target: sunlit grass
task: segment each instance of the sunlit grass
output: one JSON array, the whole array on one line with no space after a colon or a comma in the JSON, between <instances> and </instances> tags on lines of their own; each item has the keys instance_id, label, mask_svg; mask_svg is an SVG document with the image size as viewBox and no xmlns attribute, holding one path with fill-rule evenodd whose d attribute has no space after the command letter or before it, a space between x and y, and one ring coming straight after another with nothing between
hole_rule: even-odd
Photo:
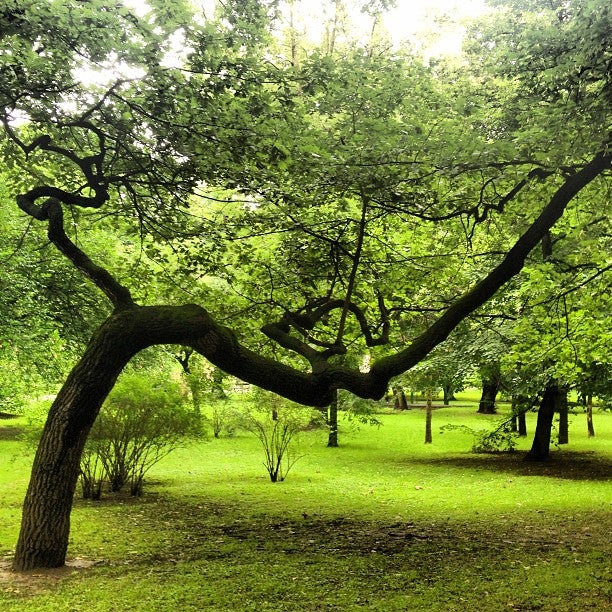
<instances>
[{"instance_id":1,"label":"sunlit grass","mask_svg":"<svg viewBox=\"0 0 612 612\"><path fill-rule=\"evenodd\" d=\"M604 610L609 548L611 487L607 478L612 457L612 416L598 411L595 416L596 438L588 439L584 414L571 415L570 445L553 449L550 463L535 466L521 461L531 439L519 441L519 452L511 455L471 455L471 436L459 430L439 432L446 423L462 423L475 429L494 424L501 417L478 415L473 408L439 408L434 413L434 444L424 445L424 410L379 414L382 426L374 427L341 421L340 448L327 448L325 430L306 431L300 439L300 458L284 483L270 484L258 441L244 432L233 438L212 439L177 450L151 471L142 500L108 496L101 503L76 501L70 555L96 565L59 576L50 574L0 581L0 604L3 610L448 610ZM0 555L9 555L17 536L20 503L26 488L31 455L18 440L1 440L0 445ZM532 434L536 416L529 414L528 427ZM459 397L460 406L473 398Z\"/></svg>"}]
</instances>

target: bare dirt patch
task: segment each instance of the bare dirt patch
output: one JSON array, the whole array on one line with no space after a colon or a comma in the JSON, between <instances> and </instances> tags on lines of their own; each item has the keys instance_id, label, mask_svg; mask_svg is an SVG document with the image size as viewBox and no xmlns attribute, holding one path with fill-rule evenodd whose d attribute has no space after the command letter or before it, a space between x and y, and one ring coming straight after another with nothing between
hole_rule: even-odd
<instances>
[{"instance_id":1,"label":"bare dirt patch","mask_svg":"<svg viewBox=\"0 0 612 612\"><path fill-rule=\"evenodd\" d=\"M24 572L16 572L12 570L10 558L2 558L0 562L0 590L19 596L29 596L42 593L51 589L60 581L76 571L88 569L100 564L100 561L82 558L77 558L67 561L66 565L58 568L40 569Z\"/></svg>"}]
</instances>

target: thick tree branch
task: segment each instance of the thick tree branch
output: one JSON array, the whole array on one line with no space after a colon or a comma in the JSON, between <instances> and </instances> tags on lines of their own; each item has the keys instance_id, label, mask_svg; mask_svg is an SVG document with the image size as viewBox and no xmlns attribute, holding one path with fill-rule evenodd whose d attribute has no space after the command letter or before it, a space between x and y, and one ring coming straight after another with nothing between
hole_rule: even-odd
<instances>
[{"instance_id":1,"label":"thick tree branch","mask_svg":"<svg viewBox=\"0 0 612 612\"><path fill-rule=\"evenodd\" d=\"M48 238L56 247L65 256L109 298L115 309L121 309L131 307L135 305L129 290L115 280L109 272L96 264L78 247L68 237L64 229L62 204L57 198L48 198L41 207L37 205L26 195L17 196L17 201L20 208L38 220L43 221L48 221Z\"/></svg>"},{"instance_id":2,"label":"thick tree branch","mask_svg":"<svg viewBox=\"0 0 612 612\"><path fill-rule=\"evenodd\" d=\"M458 323L485 303L504 284L521 270L527 256L562 215L569 202L587 185L612 165L612 153L606 149L598 154L593 160L565 181L554 194L539 216L518 240L500 264L471 290L460 298L431 326L405 349L394 355L383 358L373 365L370 374L376 379L387 380L413 367L436 346L445 340Z\"/></svg>"}]
</instances>

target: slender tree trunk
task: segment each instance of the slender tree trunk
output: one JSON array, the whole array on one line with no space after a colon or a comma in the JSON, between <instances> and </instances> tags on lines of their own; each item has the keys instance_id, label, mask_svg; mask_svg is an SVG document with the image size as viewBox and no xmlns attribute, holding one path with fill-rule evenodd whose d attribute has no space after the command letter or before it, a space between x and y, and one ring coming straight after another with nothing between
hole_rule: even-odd
<instances>
[{"instance_id":1,"label":"slender tree trunk","mask_svg":"<svg viewBox=\"0 0 612 612\"><path fill-rule=\"evenodd\" d=\"M559 390L556 384L550 383L546 388L539 408L536 429L532 446L528 454L526 455L525 460L536 462L544 461L549 457L551 432L555 409L558 404Z\"/></svg>"},{"instance_id":2,"label":"slender tree trunk","mask_svg":"<svg viewBox=\"0 0 612 612\"><path fill-rule=\"evenodd\" d=\"M491 379L486 379L482 381L482 392L479 404L478 413L485 414L495 414L496 410L495 403L498 392L499 392L500 382L496 377Z\"/></svg>"},{"instance_id":3,"label":"slender tree trunk","mask_svg":"<svg viewBox=\"0 0 612 612\"><path fill-rule=\"evenodd\" d=\"M513 394L511 404L511 415L512 413L510 428L512 432L518 432L518 414L520 405L518 396L514 395Z\"/></svg>"},{"instance_id":4,"label":"slender tree trunk","mask_svg":"<svg viewBox=\"0 0 612 612\"><path fill-rule=\"evenodd\" d=\"M524 410L519 412L517 416L518 426L518 436L527 436L526 415L526 410Z\"/></svg>"},{"instance_id":5,"label":"slender tree trunk","mask_svg":"<svg viewBox=\"0 0 612 612\"><path fill-rule=\"evenodd\" d=\"M586 403L587 426L588 430L588 437L595 437L595 432L593 422L593 407L592 394L589 393L587 396Z\"/></svg>"},{"instance_id":6,"label":"slender tree trunk","mask_svg":"<svg viewBox=\"0 0 612 612\"><path fill-rule=\"evenodd\" d=\"M454 392L452 384L443 384L442 388L443 390L443 404L446 406L450 405L450 401L454 399Z\"/></svg>"},{"instance_id":7,"label":"slender tree trunk","mask_svg":"<svg viewBox=\"0 0 612 612\"><path fill-rule=\"evenodd\" d=\"M400 410L407 410L408 406L404 390L403 388L398 386L394 388L395 393L394 404L394 408Z\"/></svg>"},{"instance_id":8,"label":"slender tree trunk","mask_svg":"<svg viewBox=\"0 0 612 612\"><path fill-rule=\"evenodd\" d=\"M566 386L560 387L558 405L559 417L558 444L568 444L569 442L568 396L568 390Z\"/></svg>"},{"instance_id":9,"label":"slender tree trunk","mask_svg":"<svg viewBox=\"0 0 612 612\"><path fill-rule=\"evenodd\" d=\"M328 422L329 430L327 447L339 447L338 438L338 393L336 389L334 398L328 408Z\"/></svg>"},{"instance_id":10,"label":"slender tree trunk","mask_svg":"<svg viewBox=\"0 0 612 612\"><path fill-rule=\"evenodd\" d=\"M432 404L432 388L428 386L427 393L426 416L425 439L425 444L433 443L432 434L432 411L433 413Z\"/></svg>"}]
</instances>

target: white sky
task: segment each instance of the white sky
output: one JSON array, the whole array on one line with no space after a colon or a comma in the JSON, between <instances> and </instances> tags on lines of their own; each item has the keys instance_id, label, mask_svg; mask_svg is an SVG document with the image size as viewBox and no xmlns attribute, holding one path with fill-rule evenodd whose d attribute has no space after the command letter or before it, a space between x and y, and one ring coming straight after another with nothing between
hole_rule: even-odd
<instances>
[{"instance_id":1,"label":"white sky","mask_svg":"<svg viewBox=\"0 0 612 612\"><path fill-rule=\"evenodd\" d=\"M397 7L384 15L384 24L395 43L405 40L414 40L416 34L429 30L438 30L440 41L432 50L441 53L457 53L460 47L463 30L457 25L436 23L436 19L446 13L455 23L463 18L476 16L485 12L485 0L396 0ZM301 26L313 40L319 37L326 17L321 5L332 3L321 0L294 0L296 11L303 15ZM147 9L146 0L123 0L139 14L145 13ZM351 16L357 23L361 22L365 31L372 25L356 8L348 9L353 12ZM194 5L209 14L216 0L192 0ZM358 5L360 0L344 0L348 7Z\"/></svg>"},{"instance_id":2,"label":"white sky","mask_svg":"<svg viewBox=\"0 0 612 612\"><path fill-rule=\"evenodd\" d=\"M440 40L429 52L456 53L460 50L461 42L464 30L461 26L450 23L443 25L438 21L437 25L435 20L446 13L455 23L464 19L481 15L486 11L485 0L397 0L397 7L386 15L384 21L386 26L395 42L411 37L420 32L433 29L440 28Z\"/></svg>"},{"instance_id":3,"label":"white sky","mask_svg":"<svg viewBox=\"0 0 612 612\"><path fill-rule=\"evenodd\" d=\"M485 0L396 0L397 7L384 15L383 22L385 28L395 44L399 44L405 39L418 46L425 39L417 37L419 33L435 32L434 36L430 35L424 49L425 56L456 54L460 51L464 30L458 22L463 18L476 16L485 12ZM315 40L320 39L326 22L330 19L330 0L294 0L296 9L299 15L296 20L296 28L304 32L308 38ZM366 38L369 34L372 23L371 17L361 14L358 7L362 0L345 0L351 19L355 25L355 33L362 29ZM141 75L141 71L128 66L113 64L112 78L120 74L123 78L136 78ZM184 50L180 36L174 42L175 51L171 51L168 56L168 65L180 65ZM110 80L108 68L89 71L87 80L104 85ZM146 0L123 0L139 15L145 15L149 8ZM192 0L194 5L209 15L216 0Z\"/></svg>"},{"instance_id":4,"label":"white sky","mask_svg":"<svg viewBox=\"0 0 612 612\"><path fill-rule=\"evenodd\" d=\"M458 54L465 29L458 23L463 19L477 16L485 12L485 0L396 0L397 7L383 15L383 25L395 45L407 40L418 48L422 48L427 56L446 54ZM319 41L326 27L333 18L333 3L329 0L294 0L294 27L312 41ZM369 38L372 25L372 17L362 14L359 7L364 0L343 0L348 12L353 26L350 34L359 36L361 31L365 39ZM195 0L203 7L213 0ZM289 13L287 8L288 0L285 0L285 14Z\"/></svg>"}]
</instances>

